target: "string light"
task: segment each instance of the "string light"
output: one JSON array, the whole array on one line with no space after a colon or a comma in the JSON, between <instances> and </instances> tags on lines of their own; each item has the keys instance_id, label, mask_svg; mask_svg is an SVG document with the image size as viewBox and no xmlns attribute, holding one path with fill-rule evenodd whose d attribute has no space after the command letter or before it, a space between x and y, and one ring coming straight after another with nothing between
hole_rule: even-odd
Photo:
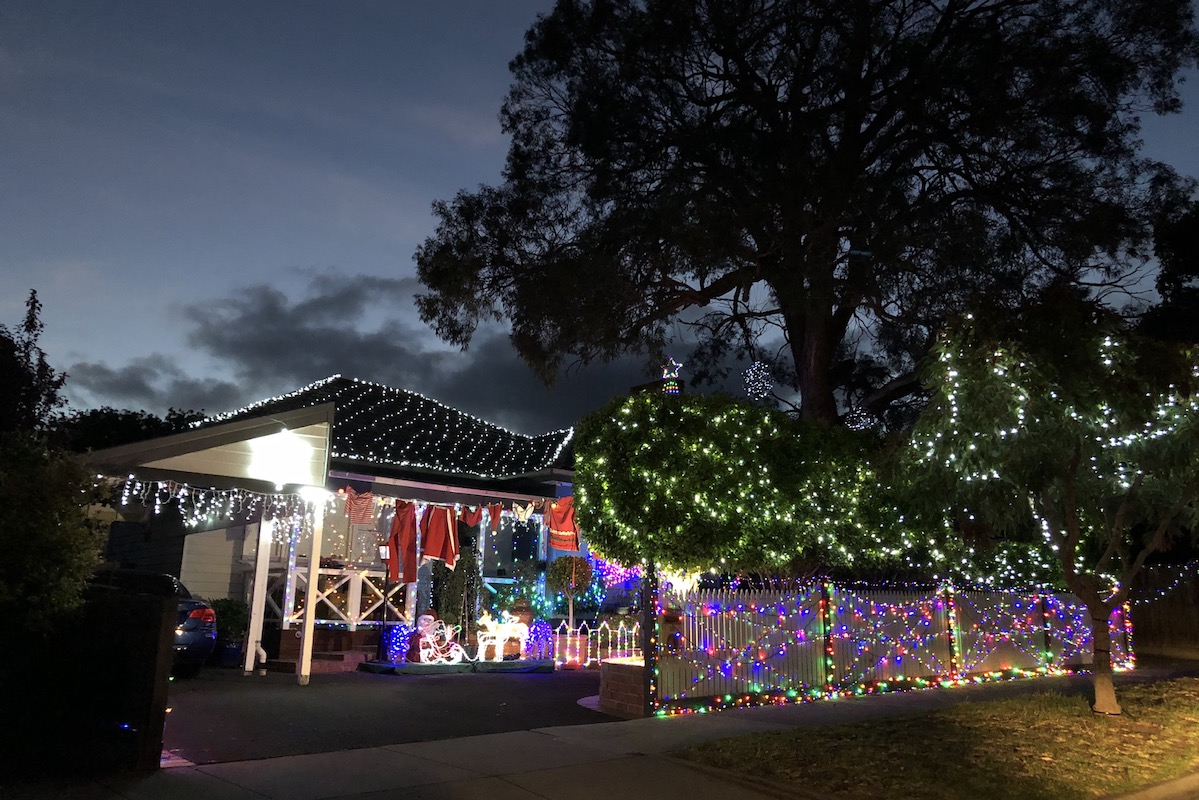
<instances>
[{"instance_id":1,"label":"string light","mask_svg":"<svg viewBox=\"0 0 1199 800\"><path fill-rule=\"evenodd\" d=\"M590 547L608 559L630 564L646 560L684 571L745 567L770 573L785 570L798 560L848 567L885 565L908 573L953 576L974 562L968 546L943 532L909 526L868 460L876 445L872 436L844 430L810 427L781 413L719 397L695 396L667 400L649 392L614 401L582 424L576 449L575 498Z\"/></svg>"},{"instance_id":2,"label":"string light","mask_svg":"<svg viewBox=\"0 0 1199 800\"><path fill-rule=\"evenodd\" d=\"M754 363L742 373L746 393L753 401L760 401L771 395L774 387L774 381L771 368L767 363L758 361Z\"/></svg>"},{"instance_id":3,"label":"string light","mask_svg":"<svg viewBox=\"0 0 1199 800\"><path fill-rule=\"evenodd\" d=\"M534 436L515 433L415 392L335 375L289 393L262 400L234 411L222 413L192 425L200 426L333 402L335 409L330 457L396 467L412 467L486 478L509 477L538 471L552 466L575 435L572 427Z\"/></svg>"},{"instance_id":4,"label":"string light","mask_svg":"<svg viewBox=\"0 0 1199 800\"><path fill-rule=\"evenodd\" d=\"M657 655L657 681L661 691L661 714L704 713L724 708L783 703L1051 675L1072 674L1089 663L1091 647L1089 611L1071 595L993 590L963 590L948 584L921 590L857 589L825 580L787 591L702 591L679 597L680 629L673 645L668 638ZM1130 616L1125 608L1115 610L1109 620L1115 669L1130 669L1133 664Z\"/></svg>"},{"instance_id":5,"label":"string light","mask_svg":"<svg viewBox=\"0 0 1199 800\"><path fill-rule=\"evenodd\" d=\"M866 431L875 430L880 426L880 421L878 417L864 408L859 407L851 410L845 415L843 420L846 427L854 431Z\"/></svg>"},{"instance_id":6,"label":"string light","mask_svg":"<svg viewBox=\"0 0 1199 800\"><path fill-rule=\"evenodd\" d=\"M909 464L929 494L946 503L952 496L958 518L989 522L997 530L1031 529L1030 541L1003 544L994 558L979 557L973 574L988 574L999 582L1061 582L1063 570L1110 587L1109 603L1122 596L1119 581L1134 573L1141 546L1159 547L1158 543L1132 541L1127 532L1162 525L1188 525L1195 473L1195 420L1199 411L1199 367L1187 353L1172 354L1159 348L1149 353L1135 336L1115 331L1106 335L1079 330L1080 347L1066 372L1057 371L1018 342L996 342L972 321L939 341L929 383L936 388L908 446ZM1183 498L1177 510L1168 511L1170 504L1141 501L1148 497ZM1135 598L1138 603L1154 599L1151 591ZM1059 466L1046 475L1043 466L1054 463ZM1174 383L1163 380L1173 366ZM1066 534L1066 519L1076 533Z\"/></svg>"}]
</instances>

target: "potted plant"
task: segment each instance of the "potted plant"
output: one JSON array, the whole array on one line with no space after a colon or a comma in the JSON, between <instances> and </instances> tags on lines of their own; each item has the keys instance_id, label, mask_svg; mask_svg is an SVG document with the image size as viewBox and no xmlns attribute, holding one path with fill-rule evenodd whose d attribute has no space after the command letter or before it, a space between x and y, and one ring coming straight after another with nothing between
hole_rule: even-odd
<instances>
[{"instance_id":1,"label":"potted plant","mask_svg":"<svg viewBox=\"0 0 1199 800\"><path fill-rule=\"evenodd\" d=\"M223 598L214 600L211 604L216 614L217 645L216 649L218 664L223 667L236 667L241 663L244 651L244 639L248 630L249 620L249 608L246 602L237 598Z\"/></svg>"},{"instance_id":2,"label":"potted plant","mask_svg":"<svg viewBox=\"0 0 1199 800\"><path fill-rule=\"evenodd\" d=\"M574 603L576 598L586 592L592 583L593 569L587 558L574 556L563 556L550 563L546 575L546 586L552 591L566 597L568 604L568 628L574 631Z\"/></svg>"}]
</instances>

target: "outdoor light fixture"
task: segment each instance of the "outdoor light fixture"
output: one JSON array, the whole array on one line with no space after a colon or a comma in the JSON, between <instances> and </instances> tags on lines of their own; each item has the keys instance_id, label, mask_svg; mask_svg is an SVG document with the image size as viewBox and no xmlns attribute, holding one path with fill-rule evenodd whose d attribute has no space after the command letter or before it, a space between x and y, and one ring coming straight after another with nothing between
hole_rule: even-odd
<instances>
[{"instance_id":1,"label":"outdoor light fixture","mask_svg":"<svg viewBox=\"0 0 1199 800\"><path fill-rule=\"evenodd\" d=\"M312 486L303 486L299 488L298 493L302 499L314 505L319 505L325 503L333 493L322 487Z\"/></svg>"},{"instance_id":2,"label":"outdoor light fixture","mask_svg":"<svg viewBox=\"0 0 1199 800\"><path fill-rule=\"evenodd\" d=\"M247 469L247 477L269 481L274 484L277 491L282 490L284 483L310 483L312 479L311 472L311 463L313 456L313 446L291 430L284 430L273 434L250 440L251 459Z\"/></svg>"},{"instance_id":3,"label":"outdoor light fixture","mask_svg":"<svg viewBox=\"0 0 1199 800\"><path fill-rule=\"evenodd\" d=\"M383 565L384 581L384 587L382 599L382 622L380 628L377 661L391 661L387 645L389 590L389 570L390 546L385 543L378 546L379 558Z\"/></svg>"}]
</instances>

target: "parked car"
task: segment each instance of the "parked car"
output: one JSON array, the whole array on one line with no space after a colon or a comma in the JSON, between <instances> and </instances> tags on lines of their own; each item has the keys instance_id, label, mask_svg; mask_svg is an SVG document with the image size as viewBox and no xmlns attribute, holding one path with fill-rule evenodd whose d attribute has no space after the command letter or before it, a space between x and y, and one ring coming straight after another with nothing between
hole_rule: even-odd
<instances>
[{"instance_id":1,"label":"parked car","mask_svg":"<svg viewBox=\"0 0 1199 800\"><path fill-rule=\"evenodd\" d=\"M168 574L122 569L100 568L90 580L90 584L98 590L109 589L126 592L162 596L176 596L177 610L173 647L173 674L179 677L191 677L198 673L213 651L216 639L216 613L209 603L194 595L176 578Z\"/></svg>"}]
</instances>

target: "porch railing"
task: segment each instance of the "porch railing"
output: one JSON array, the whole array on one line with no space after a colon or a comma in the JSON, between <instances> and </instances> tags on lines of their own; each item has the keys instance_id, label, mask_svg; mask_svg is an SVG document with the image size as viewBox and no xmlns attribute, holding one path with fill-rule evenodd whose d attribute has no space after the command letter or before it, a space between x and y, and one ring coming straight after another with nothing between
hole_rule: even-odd
<instances>
[{"instance_id":1,"label":"porch railing","mask_svg":"<svg viewBox=\"0 0 1199 800\"><path fill-rule=\"evenodd\" d=\"M344 627L350 630L382 625L384 596L386 586L387 619L392 622L402 621L411 624L404 605L405 584L395 583L387 586L383 569L355 568L321 568L318 572L318 584L315 591L309 591L307 573L303 571L271 571L268 576L266 618L278 622L283 629L302 622L309 609L315 609L314 624ZM288 584L289 573L293 583Z\"/></svg>"}]
</instances>

